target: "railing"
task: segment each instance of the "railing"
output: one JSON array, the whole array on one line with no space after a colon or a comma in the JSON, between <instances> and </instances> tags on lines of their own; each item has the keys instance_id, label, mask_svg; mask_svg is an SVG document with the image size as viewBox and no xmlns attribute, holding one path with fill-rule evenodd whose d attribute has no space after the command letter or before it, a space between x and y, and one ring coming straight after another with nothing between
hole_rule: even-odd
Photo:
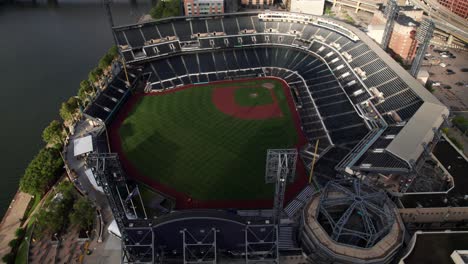
<instances>
[{"instance_id":1,"label":"railing","mask_svg":"<svg viewBox=\"0 0 468 264\"><path fill-rule=\"evenodd\" d=\"M346 168L348 168L354 165L359 159L370 147L382 134L386 128L385 126L384 128L376 129L370 131L345 157L342 161L335 166L335 169L342 172L345 172Z\"/></svg>"}]
</instances>

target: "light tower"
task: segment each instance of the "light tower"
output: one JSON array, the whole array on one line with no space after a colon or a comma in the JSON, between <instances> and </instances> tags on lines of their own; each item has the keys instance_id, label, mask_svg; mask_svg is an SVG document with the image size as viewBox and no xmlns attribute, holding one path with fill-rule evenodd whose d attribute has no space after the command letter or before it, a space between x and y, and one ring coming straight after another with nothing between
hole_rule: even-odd
<instances>
[{"instance_id":1,"label":"light tower","mask_svg":"<svg viewBox=\"0 0 468 264\"><path fill-rule=\"evenodd\" d=\"M395 0L389 0L385 9L384 14L387 20L385 27L381 44L382 49L386 50L388 46L391 36L393 29L394 22L395 16L398 12L398 6Z\"/></svg>"},{"instance_id":2,"label":"light tower","mask_svg":"<svg viewBox=\"0 0 468 264\"><path fill-rule=\"evenodd\" d=\"M425 52L427 49L429 45L431 39L433 35L434 29L435 26L433 21L429 19L424 19L421 23L416 33L416 40L419 42L419 46L414 59L411 67L410 72L413 77L417 77L420 67L424 57Z\"/></svg>"},{"instance_id":3,"label":"light tower","mask_svg":"<svg viewBox=\"0 0 468 264\"><path fill-rule=\"evenodd\" d=\"M284 197L286 186L288 181L290 182L294 181L295 171L296 167L297 155L298 154L296 149L269 149L267 153L266 168L266 183L276 183L275 192L274 204L273 219L274 224L279 224L279 220L283 209Z\"/></svg>"},{"instance_id":4,"label":"light tower","mask_svg":"<svg viewBox=\"0 0 468 264\"><path fill-rule=\"evenodd\" d=\"M112 0L103 0L104 5L105 7L106 13L109 23L115 44L117 47L118 45L118 43L114 30L113 31L114 24L111 7Z\"/></svg>"}]
</instances>

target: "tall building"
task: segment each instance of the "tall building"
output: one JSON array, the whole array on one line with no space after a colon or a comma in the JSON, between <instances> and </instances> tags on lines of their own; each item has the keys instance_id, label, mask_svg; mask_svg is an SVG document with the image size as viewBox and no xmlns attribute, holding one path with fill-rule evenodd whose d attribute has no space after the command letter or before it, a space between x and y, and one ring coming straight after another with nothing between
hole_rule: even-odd
<instances>
[{"instance_id":1,"label":"tall building","mask_svg":"<svg viewBox=\"0 0 468 264\"><path fill-rule=\"evenodd\" d=\"M403 7L399 7L401 8L395 21L391 35L388 47L393 53L401 58L405 64L410 64L415 56L418 42L415 37L416 35L416 30L419 24L422 19L423 11L415 9L406 9ZM372 20L368 28L368 35L373 38L376 42L381 43L385 24L387 20L382 12L380 11L374 13Z\"/></svg>"},{"instance_id":2,"label":"tall building","mask_svg":"<svg viewBox=\"0 0 468 264\"><path fill-rule=\"evenodd\" d=\"M468 0L438 0L439 3L449 9L449 10L465 19L468 18Z\"/></svg>"},{"instance_id":3,"label":"tall building","mask_svg":"<svg viewBox=\"0 0 468 264\"><path fill-rule=\"evenodd\" d=\"M184 0L184 7L185 15L188 16L206 15L211 14L217 14L224 13L224 1L222 0Z\"/></svg>"},{"instance_id":4,"label":"tall building","mask_svg":"<svg viewBox=\"0 0 468 264\"><path fill-rule=\"evenodd\" d=\"M291 0L291 4L290 11L292 12L305 13L315 15L323 15L325 3L325 0Z\"/></svg>"}]
</instances>

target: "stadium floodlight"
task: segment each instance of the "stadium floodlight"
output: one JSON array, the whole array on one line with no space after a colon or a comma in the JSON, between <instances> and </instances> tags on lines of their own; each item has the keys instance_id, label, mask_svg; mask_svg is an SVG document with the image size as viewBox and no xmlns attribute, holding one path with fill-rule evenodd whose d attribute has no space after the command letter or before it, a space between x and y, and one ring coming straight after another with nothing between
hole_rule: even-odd
<instances>
[{"instance_id":1,"label":"stadium floodlight","mask_svg":"<svg viewBox=\"0 0 468 264\"><path fill-rule=\"evenodd\" d=\"M419 42L419 46L414 59L412 65L410 72L413 77L417 77L417 75L420 69L425 52L427 49L430 43L431 38L432 38L435 26L434 22L432 20L428 19L424 19L421 23L416 33L416 40Z\"/></svg>"},{"instance_id":2,"label":"stadium floodlight","mask_svg":"<svg viewBox=\"0 0 468 264\"><path fill-rule=\"evenodd\" d=\"M297 159L298 154L297 149L270 149L267 151L266 170L266 182L269 183L276 182L275 194L274 201L274 211L273 220L275 224L277 224L281 215L283 208L284 199L284 195L288 178L291 183L294 179Z\"/></svg>"},{"instance_id":3,"label":"stadium floodlight","mask_svg":"<svg viewBox=\"0 0 468 264\"><path fill-rule=\"evenodd\" d=\"M273 183L277 182L278 178L278 173L282 168L286 174L283 177L289 179L290 183L294 181L295 172L297 156L297 149L269 149L267 152L266 167L265 172L265 183Z\"/></svg>"},{"instance_id":4,"label":"stadium floodlight","mask_svg":"<svg viewBox=\"0 0 468 264\"><path fill-rule=\"evenodd\" d=\"M386 50L390 41L391 36L392 34L395 17L395 16L398 12L398 5L395 0L389 0L385 9L384 14L387 20L385 27L381 44L382 49Z\"/></svg>"}]
</instances>

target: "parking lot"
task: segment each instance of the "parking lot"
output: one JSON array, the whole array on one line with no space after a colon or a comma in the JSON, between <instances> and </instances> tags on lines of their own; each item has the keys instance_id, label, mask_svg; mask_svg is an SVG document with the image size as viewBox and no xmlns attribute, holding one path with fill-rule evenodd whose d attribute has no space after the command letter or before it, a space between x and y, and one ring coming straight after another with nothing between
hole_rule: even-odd
<instances>
[{"instance_id":1,"label":"parking lot","mask_svg":"<svg viewBox=\"0 0 468 264\"><path fill-rule=\"evenodd\" d=\"M433 82L434 95L445 104L453 111L468 111L468 72L462 72L462 68L468 70L468 54L464 52L448 49L449 54L436 52L438 51L445 51L445 49L436 47L430 47L426 53L428 60L424 60L422 69L424 69L428 71L430 75L429 80ZM449 55L453 53L453 57Z\"/></svg>"}]
</instances>

